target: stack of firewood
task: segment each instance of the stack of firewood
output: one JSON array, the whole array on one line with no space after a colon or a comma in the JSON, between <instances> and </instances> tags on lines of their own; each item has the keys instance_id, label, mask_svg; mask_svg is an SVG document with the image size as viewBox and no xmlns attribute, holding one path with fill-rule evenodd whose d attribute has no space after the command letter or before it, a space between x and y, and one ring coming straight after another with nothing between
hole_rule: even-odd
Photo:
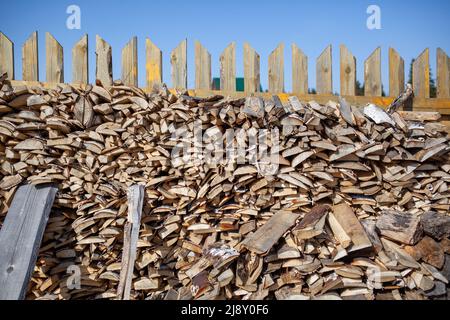
<instances>
[{"instance_id":1,"label":"stack of firewood","mask_svg":"<svg viewBox=\"0 0 450 320\"><path fill-rule=\"evenodd\" d=\"M65 85L52 89L37 87L13 87L5 81L0 84L0 216L5 216L18 185L54 183L59 187L29 290L29 299L56 299L115 298L121 266L123 231L127 214L126 188L134 184L145 184L145 197L131 297L139 299L421 299L447 296L447 286L450 275L450 191L450 144L443 126L439 123L415 121L414 116L403 117L397 111L390 115L372 104L359 109L342 101L320 105L314 102L304 103L292 96L286 104L275 98L268 100L256 97L234 99L217 96L205 98L190 97L186 92L170 93L164 85L150 93L118 83L107 89L99 83L81 88ZM225 137L222 147L211 152L218 136ZM81 285L73 287L75 269L80 271ZM217 161L211 154L223 154L226 161ZM228 152L236 146L244 146L241 153ZM268 152L260 152L264 144ZM232 128L234 135L226 136ZM181 153L176 150L185 145Z\"/></svg>"}]
</instances>

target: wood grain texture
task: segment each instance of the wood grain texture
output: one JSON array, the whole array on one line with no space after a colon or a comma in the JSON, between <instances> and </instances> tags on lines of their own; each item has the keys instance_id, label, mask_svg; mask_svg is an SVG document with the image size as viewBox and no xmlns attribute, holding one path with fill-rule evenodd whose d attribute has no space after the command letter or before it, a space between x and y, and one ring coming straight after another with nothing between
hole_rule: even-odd
<instances>
[{"instance_id":1,"label":"wood grain texture","mask_svg":"<svg viewBox=\"0 0 450 320\"><path fill-rule=\"evenodd\" d=\"M450 60L448 56L445 51L438 47L437 52L437 98L450 98Z\"/></svg>"},{"instance_id":2,"label":"wood grain texture","mask_svg":"<svg viewBox=\"0 0 450 320\"><path fill-rule=\"evenodd\" d=\"M185 39L172 51L170 56L171 66L172 87L178 89L187 89L187 40Z\"/></svg>"},{"instance_id":3,"label":"wood grain texture","mask_svg":"<svg viewBox=\"0 0 450 320\"><path fill-rule=\"evenodd\" d=\"M146 38L146 82L148 88L152 88L155 84L161 84L163 81L162 73L163 75L162 55L162 51L148 38Z\"/></svg>"},{"instance_id":4,"label":"wood grain texture","mask_svg":"<svg viewBox=\"0 0 450 320\"><path fill-rule=\"evenodd\" d=\"M230 43L222 53L220 57L220 89L227 91L236 91L236 67L235 56L236 46L235 42Z\"/></svg>"},{"instance_id":5,"label":"wood grain texture","mask_svg":"<svg viewBox=\"0 0 450 320\"><path fill-rule=\"evenodd\" d=\"M395 49L389 47L389 95L392 97L396 97L400 95L404 91L405 87L405 77L404 60L400 56Z\"/></svg>"},{"instance_id":6,"label":"wood grain texture","mask_svg":"<svg viewBox=\"0 0 450 320\"><path fill-rule=\"evenodd\" d=\"M8 73L8 79L13 80L15 76L14 71L14 45L12 41L5 35L0 31L0 75L4 73Z\"/></svg>"},{"instance_id":7,"label":"wood grain texture","mask_svg":"<svg viewBox=\"0 0 450 320\"><path fill-rule=\"evenodd\" d=\"M32 185L22 185L17 190L7 215L0 233L0 300L21 300L25 298L26 293L32 272L33 272L43 235L57 190L55 186L45 185L34 186Z\"/></svg>"},{"instance_id":8,"label":"wood grain texture","mask_svg":"<svg viewBox=\"0 0 450 320\"><path fill-rule=\"evenodd\" d=\"M352 96L356 95L356 59L351 53L345 45L341 45L340 48L340 89L341 95L352 95Z\"/></svg>"},{"instance_id":9,"label":"wood grain texture","mask_svg":"<svg viewBox=\"0 0 450 320\"><path fill-rule=\"evenodd\" d=\"M138 87L138 66L137 43L137 37L133 37L125 46L122 50L122 80L125 85L133 86Z\"/></svg>"},{"instance_id":10,"label":"wood grain texture","mask_svg":"<svg viewBox=\"0 0 450 320\"><path fill-rule=\"evenodd\" d=\"M63 48L55 38L48 32L46 34L46 82L64 83L64 67Z\"/></svg>"},{"instance_id":11,"label":"wood grain texture","mask_svg":"<svg viewBox=\"0 0 450 320\"><path fill-rule=\"evenodd\" d=\"M426 98L430 98L430 79L429 74L430 76L429 61L429 48L425 49L413 63L413 89L415 97Z\"/></svg>"},{"instance_id":12,"label":"wood grain texture","mask_svg":"<svg viewBox=\"0 0 450 320\"><path fill-rule=\"evenodd\" d=\"M308 58L303 52L300 48L298 48L296 44L292 44L292 92L300 94L308 94Z\"/></svg>"},{"instance_id":13,"label":"wood grain texture","mask_svg":"<svg viewBox=\"0 0 450 320\"><path fill-rule=\"evenodd\" d=\"M211 56L205 47L203 47L199 41L195 41L195 89L211 89L212 82L211 81Z\"/></svg>"},{"instance_id":14,"label":"wood grain texture","mask_svg":"<svg viewBox=\"0 0 450 320\"><path fill-rule=\"evenodd\" d=\"M72 83L79 84L86 84L89 82L88 71L89 73L88 64L88 35L86 34L76 43L72 50Z\"/></svg>"},{"instance_id":15,"label":"wood grain texture","mask_svg":"<svg viewBox=\"0 0 450 320\"><path fill-rule=\"evenodd\" d=\"M128 190L128 219L125 228L123 248L122 259L122 266L120 274L120 278L118 287L117 296L119 299L128 300L130 299L130 295L133 273L136 257L137 244L139 236L140 224L144 199L145 189L144 185L133 185Z\"/></svg>"},{"instance_id":16,"label":"wood grain texture","mask_svg":"<svg viewBox=\"0 0 450 320\"><path fill-rule=\"evenodd\" d=\"M244 91L249 93L260 92L260 56L248 43L244 43Z\"/></svg>"},{"instance_id":17,"label":"wood grain texture","mask_svg":"<svg viewBox=\"0 0 450 320\"><path fill-rule=\"evenodd\" d=\"M274 50L273 50L269 56L268 65L268 86L269 92L274 93L284 93L284 44L282 43Z\"/></svg>"},{"instance_id":18,"label":"wood grain texture","mask_svg":"<svg viewBox=\"0 0 450 320\"><path fill-rule=\"evenodd\" d=\"M22 81L39 81L39 73L38 50L38 35L37 31L32 33L30 37L27 39L22 48Z\"/></svg>"},{"instance_id":19,"label":"wood grain texture","mask_svg":"<svg viewBox=\"0 0 450 320\"><path fill-rule=\"evenodd\" d=\"M381 49L379 46L366 60L364 66L364 96L382 96L382 91L381 68Z\"/></svg>"},{"instance_id":20,"label":"wood grain texture","mask_svg":"<svg viewBox=\"0 0 450 320\"><path fill-rule=\"evenodd\" d=\"M330 44L321 54L317 59L316 64L316 90L318 94L333 94L332 77L332 47Z\"/></svg>"},{"instance_id":21,"label":"wood grain texture","mask_svg":"<svg viewBox=\"0 0 450 320\"><path fill-rule=\"evenodd\" d=\"M96 80L100 80L103 85L107 86L111 86L113 81L112 60L112 48L107 42L97 35L96 38Z\"/></svg>"}]
</instances>

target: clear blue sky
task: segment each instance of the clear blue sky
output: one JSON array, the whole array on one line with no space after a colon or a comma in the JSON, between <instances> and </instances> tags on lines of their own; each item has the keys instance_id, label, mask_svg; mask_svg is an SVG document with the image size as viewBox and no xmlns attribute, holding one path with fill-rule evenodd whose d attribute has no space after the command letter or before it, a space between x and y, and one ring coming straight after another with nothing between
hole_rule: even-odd
<instances>
[{"instance_id":1,"label":"clear blue sky","mask_svg":"<svg viewBox=\"0 0 450 320\"><path fill-rule=\"evenodd\" d=\"M261 56L261 80L263 88L267 89L267 62L269 53L282 41L285 45L285 86L287 91L291 91L291 44L295 42L309 56L309 87L315 87L315 59L328 44L333 44L333 69L334 91L339 91L339 44L346 44L357 59L357 79L363 82L363 62L377 46L382 46L382 74L385 91L388 92L388 46L395 47L404 59L408 73L410 60L420 54L427 47L431 48L430 62L434 77L436 72L436 48L440 47L450 54L450 0L317 0L313 1L293 0L261 1L245 0L236 1L196 0L189 1L169 0L126 1L82 0L16 0L3 2L3 11L15 14L3 14L0 21L0 28L15 44L16 78L21 78L21 46L34 29L39 32L40 59L40 79L45 80L45 31L51 32L64 48L66 83L71 81L71 48L85 33L89 33L90 59L90 80L94 80L95 66L95 35L99 34L113 46L113 70L115 79L120 77L121 60L120 56L122 48L133 35L138 36L139 74L139 85L145 85L145 37L150 37L163 51L163 76L166 83L171 84L169 53L184 38L188 38L188 86L194 88L194 41L199 40L212 54L212 76L219 76L219 55L230 41L237 41L237 76L243 76L243 65L242 54L244 41L248 41ZM81 30L70 30L66 28L66 8L73 3L81 8ZM366 10L370 4L380 5L382 30L368 30L366 26L367 15Z\"/></svg>"}]
</instances>

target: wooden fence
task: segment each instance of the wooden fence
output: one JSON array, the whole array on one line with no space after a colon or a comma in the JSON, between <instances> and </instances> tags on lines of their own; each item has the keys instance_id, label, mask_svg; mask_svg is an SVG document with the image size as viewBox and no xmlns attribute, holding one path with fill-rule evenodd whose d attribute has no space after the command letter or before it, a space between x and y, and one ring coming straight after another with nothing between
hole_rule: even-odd
<instances>
[{"instance_id":1,"label":"wooden fence","mask_svg":"<svg viewBox=\"0 0 450 320\"><path fill-rule=\"evenodd\" d=\"M404 61L394 48L389 48L389 97L382 97L381 64L381 48L377 48L364 62L364 96L356 96L356 59L345 45L340 45L340 92L350 103L361 104L372 102L381 106L386 106L405 89L405 70ZM236 44L233 42L225 48L220 57L220 92L234 96L243 96L251 93L265 95L279 94L283 101L286 97L284 83L284 45L280 44L268 57L268 93L260 93L260 56L248 43L244 44L243 60L244 64L244 80L245 92L236 92ZM412 70L415 96L413 104L414 111L437 111L448 118L450 114L450 58L441 48L437 50L436 66L437 74L437 98L430 99L429 62L429 49L425 49L414 62ZM332 46L328 46L316 60L316 95L308 94L308 58L298 46L292 44L292 94L304 99L313 99L319 102L326 102L333 98L332 67ZM197 41L195 45L195 88L192 92L200 96L218 93L212 91L211 62L211 54ZM50 33L46 33L46 85L64 82L63 48ZM38 46L38 35L35 31L22 46L22 81L12 81L17 84L39 81ZM90 80L88 74L88 35L84 35L72 48L72 84L87 84ZM170 54L172 86L176 89L187 89L187 40L183 40ZM111 85L113 81L112 64L112 47L100 37L96 35L96 79L101 80L104 85ZM138 67L137 38L133 37L122 50L122 70L121 79L126 85L138 86ZM147 37L145 58L146 64L146 87L151 88L153 84L162 82L162 51ZM7 72L11 80L17 80L14 70L14 43L0 32L0 73Z\"/></svg>"}]
</instances>

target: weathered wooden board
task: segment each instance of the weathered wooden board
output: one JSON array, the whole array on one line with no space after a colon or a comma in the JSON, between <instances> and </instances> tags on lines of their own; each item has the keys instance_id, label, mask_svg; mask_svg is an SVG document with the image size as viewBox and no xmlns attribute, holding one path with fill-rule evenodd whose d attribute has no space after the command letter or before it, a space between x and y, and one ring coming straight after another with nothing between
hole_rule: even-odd
<instances>
[{"instance_id":1,"label":"weathered wooden board","mask_svg":"<svg viewBox=\"0 0 450 320\"><path fill-rule=\"evenodd\" d=\"M133 272L135 264L136 256L137 244L139 236L140 224L144 199L145 189L144 185L132 185L128 191L128 217L124 233L124 237L122 257L122 265L120 275L120 279L117 292L117 298L129 301L131 288Z\"/></svg>"},{"instance_id":2,"label":"weathered wooden board","mask_svg":"<svg viewBox=\"0 0 450 320\"><path fill-rule=\"evenodd\" d=\"M7 73L8 75L8 79L13 80L15 75L14 74L14 45L12 41L5 35L1 32L0 33L0 74Z\"/></svg>"},{"instance_id":3,"label":"weathered wooden board","mask_svg":"<svg viewBox=\"0 0 450 320\"><path fill-rule=\"evenodd\" d=\"M388 211L384 211L377 221L376 226L381 235L390 239L406 244L412 245L417 243L421 239L423 231L420 221L420 217L417 216L410 213L392 211L386 210Z\"/></svg>"},{"instance_id":4,"label":"weathered wooden board","mask_svg":"<svg viewBox=\"0 0 450 320\"><path fill-rule=\"evenodd\" d=\"M340 48L340 89L341 95L349 95L356 96L356 60L355 58L345 45L341 45Z\"/></svg>"},{"instance_id":5,"label":"weathered wooden board","mask_svg":"<svg viewBox=\"0 0 450 320\"><path fill-rule=\"evenodd\" d=\"M87 84L89 81L88 72L89 74L88 63L88 35L86 34L76 43L72 50L72 83L79 84Z\"/></svg>"},{"instance_id":6,"label":"weathered wooden board","mask_svg":"<svg viewBox=\"0 0 450 320\"><path fill-rule=\"evenodd\" d=\"M260 56L248 43L244 43L244 90L249 93L260 92Z\"/></svg>"},{"instance_id":7,"label":"weathered wooden board","mask_svg":"<svg viewBox=\"0 0 450 320\"><path fill-rule=\"evenodd\" d=\"M64 83L64 69L63 48L55 38L48 32L46 34L46 82Z\"/></svg>"},{"instance_id":8,"label":"weathered wooden board","mask_svg":"<svg viewBox=\"0 0 450 320\"><path fill-rule=\"evenodd\" d=\"M396 97L400 95L404 90L405 86L404 61L400 56L395 49L389 47L389 95L392 97Z\"/></svg>"},{"instance_id":9,"label":"weathered wooden board","mask_svg":"<svg viewBox=\"0 0 450 320\"><path fill-rule=\"evenodd\" d=\"M292 44L292 92L300 94L308 94L308 58L303 52L303 51L294 44Z\"/></svg>"},{"instance_id":10,"label":"weathered wooden board","mask_svg":"<svg viewBox=\"0 0 450 320\"><path fill-rule=\"evenodd\" d=\"M102 85L108 86L112 85L113 80L112 61L112 48L107 42L97 35L96 38L96 79L101 81Z\"/></svg>"},{"instance_id":11,"label":"weathered wooden board","mask_svg":"<svg viewBox=\"0 0 450 320\"><path fill-rule=\"evenodd\" d=\"M30 37L27 39L22 48L22 81L39 81L39 76L38 45L38 35L37 31L32 33Z\"/></svg>"},{"instance_id":12,"label":"weathered wooden board","mask_svg":"<svg viewBox=\"0 0 450 320\"><path fill-rule=\"evenodd\" d=\"M125 46L122 50L122 80L124 84L137 87L138 85L138 66L137 43L137 37L133 37Z\"/></svg>"},{"instance_id":13,"label":"weathered wooden board","mask_svg":"<svg viewBox=\"0 0 450 320\"><path fill-rule=\"evenodd\" d=\"M222 53L220 57L220 89L226 91L236 91L236 67L235 56L236 46L235 42L230 43Z\"/></svg>"},{"instance_id":14,"label":"weathered wooden board","mask_svg":"<svg viewBox=\"0 0 450 320\"><path fill-rule=\"evenodd\" d=\"M161 84L163 81L162 73L163 75L162 55L162 51L148 38L146 38L146 82L148 88L152 88L155 84Z\"/></svg>"},{"instance_id":15,"label":"weathered wooden board","mask_svg":"<svg viewBox=\"0 0 450 320\"><path fill-rule=\"evenodd\" d=\"M171 63L171 67L172 87L176 89L187 89L187 39L185 39L171 52L170 59Z\"/></svg>"},{"instance_id":16,"label":"weathered wooden board","mask_svg":"<svg viewBox=\"0 0 450 320\"><path fill-rule=\"evenodd\" d=\"M207 90L211 89L212 82L211 81L211 56L205 47L203 47L199 41L195 41L195 88L198 89L207 89Z\"/></svg>"},{"instance_id":17,"label":"weathered wooden board","mask_svg":"<svg viewBox=\"0 0 450 320\"><path fill-rule=\"evenodd\" d=\"M332 77L332 48L330 44L321 54L317 59L316 64L316 90L318 94L333 94Z\"/></svg>"},{"instance_id":18,"label":"weathered wooden board","mask_svg":"<svg viewBox=\"0 0 450 320\"><path fill-rule=\"evenodd\" d=\"M381 48L379 47L366 59L364 66L364 92L365 96L382 96L381 69Z\"/></svg>"},{"instance_id":19,"label":"weathered wooden board","mask_svg":"<svg viewBox=\"0 0 450 320\"><path fill-rule=\"evenodd\" d=\"M269 92L274 93L280 93L284 92L284 44L282 43L277 46L277 48L273 50L269 56L268 63L268 86Z\"/></svg>"},{"instance_id":20,"label":"weathered wooden board","mask_svg":"<svg viewBox=\"0 0 450 320\"><path fill-rule=\"evenodd\" d=\"M414 95L415 97L426 98L430 98L430 79L429 56L429 50L427 47L413 63L413 76L412 76Z\"/></svg>"},{"instance_id":21,"label":"weathered wooden board","mask_svg":"<svg viewBox=\"0 0 450 320\"><path fill-rule=\"evenodd\" d=\"M448 56L445 51L438 47L437 52L437 98L450 98L450 60Z\"/></svg>"},{"instance_id":22,"label":"weathered wooden board","mask_svg":"<svg viewBox=\"0 0 450 320\"><path fill-rule=\"evenodd\" d=\"M41 242L49 215L57 190L55 186L43 185L36 186L30 185L22 185L17 190L7 215L0 233L0 300L19 300L24 299L31 275L34 269Z\"/></svg>"}]
</instances>

